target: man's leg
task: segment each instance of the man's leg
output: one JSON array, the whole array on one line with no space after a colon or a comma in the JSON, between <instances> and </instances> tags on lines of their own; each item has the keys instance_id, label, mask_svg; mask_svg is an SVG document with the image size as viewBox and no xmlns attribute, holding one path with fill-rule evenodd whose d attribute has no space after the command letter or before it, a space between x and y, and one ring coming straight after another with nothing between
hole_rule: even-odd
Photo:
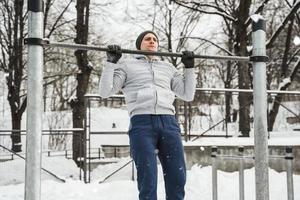
<instances>
[{"instance_id":1,"label":"man's leg","mask_svg":"<svg viewBox=\"0 0 300 200\"><path fill-rule=\"evenodd\" d=\"M157 161L155 149L156 149L157 134L153 131L152 127L151 118L140 116L137 120L135 116L132 121L131 119L132 126L129 132L131 153L135 163L137 171L137 176L139 195L139 200L157 200Z\"/></svg>"},{"instance_id":2,"label":"man's leg","mask_svg":"<svg viewBox=\"0 0 300 200\"><path fill-rule=\"evenodd\" d=\"M164 128L160 132L158 145L159 151L158 155L163 169L165 184L166 195L166 199L171 200L183 200L185 195L184 187L186 182L186 169L184 157L184 152L181 139L180 130L174 116L163 116L162 120Z\"/></svg>"}]
</instances>

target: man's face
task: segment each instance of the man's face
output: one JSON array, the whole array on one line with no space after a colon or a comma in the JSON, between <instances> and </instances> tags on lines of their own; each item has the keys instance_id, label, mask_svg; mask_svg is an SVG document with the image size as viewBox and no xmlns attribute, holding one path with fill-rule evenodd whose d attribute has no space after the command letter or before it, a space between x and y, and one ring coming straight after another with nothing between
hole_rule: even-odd
<instances>
[{"instance_id":1,"label":"man's face","mask_svg":"<svg viewBox=\"0 0 300 200\"><path fill-rule=\"evenodd\" d=\"M151 33L149 33L145 35L141 43L141 45L140 49L146 51L152 51L156 52L158 49L158 43L157 39L155 35Z\"/></svg>"}]
</instances>

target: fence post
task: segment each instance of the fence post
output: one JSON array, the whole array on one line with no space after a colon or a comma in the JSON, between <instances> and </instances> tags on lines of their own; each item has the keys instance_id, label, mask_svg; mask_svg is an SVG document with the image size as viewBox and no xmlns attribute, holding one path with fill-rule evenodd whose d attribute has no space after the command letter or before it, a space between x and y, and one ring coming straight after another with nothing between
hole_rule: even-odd
<instances>
[{"instance_id":1,"label":"fence post","mask_svg":"<svg viewBox=\"0 0 300 200\"><path fill-rule=\"evenodd\" d=\"M239 153L240 154L238 154L240 158L239 161L239 200L244 200L244 157L243 159L244 153L244 147L242 146L241 145L238 149Z\"/></svg>"},{"instance_id":2,"label":"fence post","mask_svg":"<svg viewBox=\"0 0 300 200\"><path fill-rule=\"evenodd\" d=\"M212 168L212 198L213 200L217 200L218 198L218 193L217 195L218 190L217 181L217 148L216 146L212 146L211 149Z\"/></svg>"},{"instance_id":3,"label":"fence post","mask_svg":"<svg viewBox=\"0 0 300 200\"><path fill-rule=\"evenodd\" d=\"M89 183L90 181L90 143L89 132L90 126L89 122L90 122L88 118L90 118L90 102L88 98L84 98L84 108L85 112L84 119L84 129L82 135L81 133L82 138L81 143L83 146L83 158L84 158L83 162L84 180L85 183Z\"/></svg>"},{"instance_id":4,"label":"fence post","mask_svg":"<svg viewBox=\"0 0 300 200\"><path fill-rule=\"evenodd\" d=\"M134 165L134 160L132 160L132 181L136 180L135 179L135 175L134 172L135 174Z\"/></svg>"},{"instance_id":5,"label":"fence post","mask_svg":"<svg viewBox=\"0 0 300 200\"><path fill-rule=\"evenodd\" d=\"M26 41L28 45L28 71L27 94L27 120L26 131L27 135L26 142L26 156L25 179L25 200L40 200L41 194L41 169L42 135L41 137L42 129L42 121L43 101L42 97L43 91L43 20L43 0L28 0L28 37Z\"/></svg>"},{"instance_id":6,"label":"fence post","mask_svg":"<svg viewBox=\"0 0 300 200\"><path fill-rule=\"evenodd\" d=\"M254 120L254 128L255 170L256 192L256 200L269 200L269 189L268 166L268 143L267 138L268 134L267 129L267 102L266 79L266 63L267 59L266 52L266 25L264 19L259 15L253 15L252 18L252 36L253 46L252 55L250 59L253 63L253 84Z\"/></svg>"},{"instance_id":7,"label":"fence post","mask_svg":"<svg viewBox=\"0 0 300 200\"><path fill-rule=\"evenodd\" d=\"M188 115L187 104L189 103L185 102L184 103L184 139L186 143L188 140Z\"/></svg>"},{"instance_id":8,"label":"fence post","mask_svg":"<svg viewBox=\"0 0 300 200\"><path fill-rule=\"evenodd\" d=\"M287 192L288 200L294 200L294 196L293 183L293 157L294 159L292 152L292 147L286 147L286 153L285 157L286 161L287 180Z\"/></svg>"},{"instance_id":9,"label":"fence post","mask_svg":"<svg viewBox=\"0 0 300 200\"><path fill-rule=\"evenodd\" d=\"M101 150L99 146L98 151L98 157L100 160L101 156Z\"/></svg>"}]
</instances>

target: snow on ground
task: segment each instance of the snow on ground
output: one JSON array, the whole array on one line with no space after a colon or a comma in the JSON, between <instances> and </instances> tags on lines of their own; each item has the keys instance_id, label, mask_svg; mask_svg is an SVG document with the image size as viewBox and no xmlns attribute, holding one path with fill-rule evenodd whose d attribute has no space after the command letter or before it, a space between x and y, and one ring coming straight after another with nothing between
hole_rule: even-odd
<instances>
[{"instance_id":1,"label":"snow on ground","mask_svg":"<svg viewBox=\"0 0 300 200\"><path fill-rule=\"evenodd\" d=\"M125 158L118 160L120 162L97 166L91 173L91 184L85 184L79 180L79 170L72 160L61 157L49 157L43 156L43 167L57 175L67 180L66 183L61 183L43 172L41 192L42 200L95 200L137 200L138 193L136 185L136 181L131 181L131 165L129 165L103 183L101 184L97 183L102 180L109 174L121 166L128 162L129 158ZM10 161L0 162L0 200L24 200L24 176L25 162L21 159L17 159ZM194 165L191 169L187 171L186 200L212 200L211 172L211 167L203 167ZM126 109L110 109L103 107L92 109L92 118L91 127L93 131L127 131L129 124L129 118ZM218 176L218 192L220 200L239 200L238 187L238 172L228 173L219 171ZM300 141L300 136L299 132L294 132L286 128L286 122L285 121L278 121L276 126L279 132L272 132L269 141L269 145L299 145ZM282 200L287 199L286 178L286 174L276 172L270 168L270 200ZM193 142L184 142L184 145L237 145L253 145L254 138L234 138L202 138ZM43 123L44 129L53 128L71 128L71 114L67 112L63 113L45 113ZM214 122L220 120L223 116L219 108L212 106L208 112L212 113L209 123L207 116L195 118L193 130L202 130L206 128ZM115 135L93 136L91 147L98 147L102 144L128 144L128 137L125 133L124 135ZM245 170L245 200L251 200L255 199L255 189L254 168ZM158 199L164 200L164 186L162 173L160 169L158 183ZM295 188L300 188L300 175L294 175L294 186L295 200L300 200L300 191ZM43 146L44 150L49 149L47 136L43 136ZM9 128L9 117L4 117L5 123L0 125L1 128ZM284 119L289 114L282 109L279 119ZM10 138L8 136L6 140L0 140L0 144L9 145ZM214 130L215 133L224 133L221 125ZM229 132L234 132L235 126L231 124ZM24 138L23 139L23 151L25 149ZM26 117L25 115L22 122L26 122ZM202 111L207 109L204 105ZM115 122L115 128L112 127ZM295 107L299 108L299 104Z\"/></svg>"},{"instance_id":2,"label":"snow on ground","mask_svg":"<svg viewBox=\"0 0 300 200\"><path fill-rule=\"evenodd\" d=\"M254 144L254 138L252 137L243 137L217 138L210 137L208 138L200 138L194 141L183 142L185 146L195 146L193 145L200 146L206 146L210 145L219 146L253 146ZM296 131L292 131L285 133L281 133L275 132L271 133L270 137L268 140L268 145L271 146L275 145L276 146L287 146L291 145L292 146L296 145L300 146L300 133Z\"/></svg>"},{"instance_id":3,"label":"snow on ground","mask_svg":"<svg viewBox=\"0 0 300 200\"><path fill-rule=\"evenodd\" d=\"M136 181L131 181L131 165L129 165L103 183L99 184L99 181L103 180L107 175L126 163L131 158L126 158L120 159L118 163L102 165L92 171L91 176L92 180L90 184L85 184L78 179L79 171L71 160L63 158L43 157L43 167L66 179L66 183L62 183L47 175L42 175L41 198L43 200L121 200L137 200L138 193L136 185ZM0 163L0 200L24 200L24 161L17 158L17 160ZM187 171L186 200L212 200L211 167L203 167L194 165L191 169ZM218 191L219 199L224 200L239 200L238 187L238 172L229 173L218 171ZM275 200L282 200L287 199L286 178L286 172L278 173L271 169L269 170L270 193L270 199ZM245 200L251 200L255 199L255 189L254 168L245 170ZM164 200L164 186L162 172L163 171L159 170L158 187L158 200ZM295 188L300 188L300 175L294 175L294 186L295 200L300 199L300 191Z\"/></svg>"}]
</instances>

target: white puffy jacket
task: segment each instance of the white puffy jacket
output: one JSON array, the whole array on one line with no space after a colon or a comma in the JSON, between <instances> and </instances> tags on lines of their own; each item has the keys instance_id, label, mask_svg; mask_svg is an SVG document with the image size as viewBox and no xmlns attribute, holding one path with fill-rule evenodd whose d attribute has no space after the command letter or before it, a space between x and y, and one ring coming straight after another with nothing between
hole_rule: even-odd
<instances>
[{"instance_id":1,"label":"white puffy jacket","mask_svg":"<svg viewBox=\"0 0 300 200\"><path fill-rule=\"evenodd\" d=\"M175 115L175 110L173 104L175 97L175 95L185 101L192 101L194 97L196 82L194 68L185 69L183 74L176 69L173 65L162 61L154 60L149 60L144 56L140 56L133 59L119 61L117 64L111 63L107 63L102 72L100 83L100 96L106 98L121 90L124 94L127 107L130 116L141 114L168 114Z\"/></svg>"}]
</instances>

